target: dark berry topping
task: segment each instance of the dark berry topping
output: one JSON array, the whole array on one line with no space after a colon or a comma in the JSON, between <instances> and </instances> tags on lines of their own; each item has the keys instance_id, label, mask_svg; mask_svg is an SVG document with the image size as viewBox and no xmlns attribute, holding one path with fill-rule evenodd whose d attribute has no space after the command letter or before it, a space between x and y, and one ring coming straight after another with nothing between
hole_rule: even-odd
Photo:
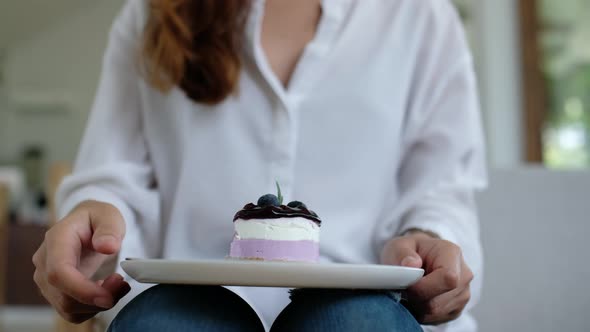
<instances>
[{"instance_id":1,"label":"dark berry topping","mask_svg":"<svg viewBox=\"0 0 590 332\"><path fill-rule=\"evenodd\" d=\"M260 197L257 203L257 205L261 207L274 206L280 206L280 203L278 197L272 194L267 194L261 197Z\"/></svg>"},{"instance_id":2,"label":"dark berry topping","mask_svg":"<svg viewBox=\"0 0 590 332\"><path fill-rule=\"evenodd\" d=\"M288 204L287 206L292 208L305 209L307 208L305 204L299 201L293 201L289 203Z\"/></svg>"}]
</instances>

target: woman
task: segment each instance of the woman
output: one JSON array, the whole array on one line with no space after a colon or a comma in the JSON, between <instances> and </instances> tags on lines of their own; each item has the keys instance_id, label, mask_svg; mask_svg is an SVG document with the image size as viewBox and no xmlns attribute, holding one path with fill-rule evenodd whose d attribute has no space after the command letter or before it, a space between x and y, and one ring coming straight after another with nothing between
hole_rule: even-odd
<instances>
[{"instance_id":1,"label":"woman","mask_svg":"<svg viewBox=\"0 0 590 332\"><path fill-rule=\"evenodd\" d=\"M58 194L62 221L49 231L45 241L34 257L36 281L45 296L64 318L78 323L114 306L132 287L134 298L113 321L110 331L256 331L271 328L277 331L383 330L418 331L421 323L427 330L474 331L474 321L463 311L474 303L480 288L481 256L472 193L485 184L484 156L472 62L456 13L448 1L430 0L355 1L351 0L258 1L156 0L129 0L112 28L99 89L73 175L66 179ZM393 264L426 269L426 276L407 292L407 300L400 303L397 292L297 291L290 302L284 289L200 287L157 286L140 294L140 285L129 285L118 273L95 283L90 278L109 256L181 259L223 259L233 235L232 216L242 205L273 189L275 179L281 183L286 198L303 200L323 217L321 259L326 262Z\"/></svg>"}]
</instances>

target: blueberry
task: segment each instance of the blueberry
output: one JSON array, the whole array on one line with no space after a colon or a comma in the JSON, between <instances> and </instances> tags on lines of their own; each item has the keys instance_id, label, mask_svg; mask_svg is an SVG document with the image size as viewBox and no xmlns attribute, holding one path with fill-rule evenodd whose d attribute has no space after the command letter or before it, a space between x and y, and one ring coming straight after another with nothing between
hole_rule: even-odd
<instances>
[{"instance_id":1,"label":"blueberry","mask_svg":"<svg viewBox=\"0 0 590 332\"><path fill-rule=\"evenodd\" d=\"M261 207L274 206L278 206L280 205L278 197L272 194L267 194L261 197L260 197L257 203L257 205Z\"/></svg>"},{"instance_id":2,"label":"blueberry","mask_svg":"<svg viewBox=\"0 0 590 332\"><path fill-rule=\"evenodd\" d=\"M287 207L288 206L292 208L298 208L302 209L307 208L305 204L299 201L293 201L289 203L288 203Z\"/></svg>"}]
</instances>

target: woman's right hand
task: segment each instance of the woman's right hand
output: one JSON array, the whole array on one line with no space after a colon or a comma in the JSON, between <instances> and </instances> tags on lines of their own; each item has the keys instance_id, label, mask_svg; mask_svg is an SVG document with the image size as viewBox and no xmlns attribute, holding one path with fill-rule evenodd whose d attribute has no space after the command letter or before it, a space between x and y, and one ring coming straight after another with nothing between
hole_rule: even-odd
<instances>
[{"instance_id":1,"label":"woman's right hand","mask_svg":"<svg viewBox=\"0 0 590 332\"><path fill-rule=\"evenodd\" d=\"M120 275L114 274L103 280L95 282L90 279L109 256L118 254L125 232L125 224L122 216L118 209L109 204L92 201L88 201L79 205L66 217L47 232L44 241L33 257L33 262L36 268L34 275L34 279L42 294L64 319L74 323L81 323L91 318L99 312L110 309L124 296L129 292L130 286Z\"/></svg>"}]
</instances>

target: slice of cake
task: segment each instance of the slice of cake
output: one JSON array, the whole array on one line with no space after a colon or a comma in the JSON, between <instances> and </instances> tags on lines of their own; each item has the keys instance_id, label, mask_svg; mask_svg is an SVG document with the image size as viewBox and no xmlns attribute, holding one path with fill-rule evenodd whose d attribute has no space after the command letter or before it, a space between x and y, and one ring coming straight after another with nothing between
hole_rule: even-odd
<instances>
[{"instance_id":1,"label":"slice of cake","mask_svg":"<svg viewBox=\"0 0 590 332\"><path fill-rule=\"evenodd\" d=\"M282 198L279 187L279 196L268 194L261 197L256 204L251 203L246 205L243 209L237 212L234 218L235 235L231 243L229 256L233 258L272 261L283 261L316 262L319 257L319 236L321 221L317 215L302 203L298 201L291 202L287 205L282 205Z\"/></svg>"}]
</instances>

